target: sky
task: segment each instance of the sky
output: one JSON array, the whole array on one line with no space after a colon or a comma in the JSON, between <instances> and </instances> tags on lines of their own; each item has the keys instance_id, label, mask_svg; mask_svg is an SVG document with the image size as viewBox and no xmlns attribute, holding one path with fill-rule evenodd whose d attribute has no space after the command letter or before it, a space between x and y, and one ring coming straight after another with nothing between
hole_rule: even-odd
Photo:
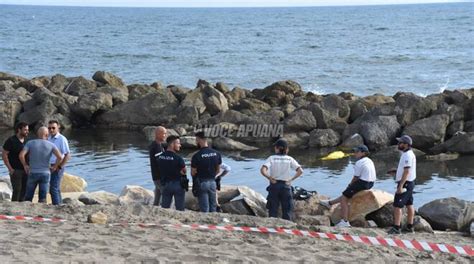
<instances>
[{"instance_id":1,"label":"sky","mask_svg":"<svg viewBox=\"0 0 474 264\"><path fill-rule=\"evenodd\" d=\"M392 4L405 4L428 3L464 2L461 0L64 0L60 1L56 0L0 0L0 4L36 5L50 5L73 6L109 6L132 7L269 7L292 6L328 6L351 5L369 5Z\"/></svg>"}]
</instances>

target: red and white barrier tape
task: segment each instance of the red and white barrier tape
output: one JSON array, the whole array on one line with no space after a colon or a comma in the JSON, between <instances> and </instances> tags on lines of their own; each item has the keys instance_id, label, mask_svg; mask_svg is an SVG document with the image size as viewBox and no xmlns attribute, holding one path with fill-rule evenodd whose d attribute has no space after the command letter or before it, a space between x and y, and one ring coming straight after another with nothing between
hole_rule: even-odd
<instances>
[{"instance_id":1,"label":"red and white barrier tape","mask_svg":"<svg viewBox=\"0 0 474 264\"><path fill-rule=\"evenodd\" d=\"M136 225L143 228L156 227L171 227L179 229L182 228L197 230L217 230L239 232L252 232L268 234L286 234L304 237L320 238L334 240L361 243L378 246L396 247L404 249L413 249L421 251L438 252L450 253L468 256L474 256L474 251L472 247L468 246L458 246L446 244L442 244L413 240L407 240L392 238L361 236L342 234L325 233L312 231L308 231L293 229L258 227L233 226L229 225L207 225L193 224L189 225L183 224L165 224L143 223L131 224L133 223L115 223L108 226L123 226ZM43 222L65 222L68 220L56 218L30 217L22 216L0 215L0 220L26 221Z\"/></svg>"},{"instance_id":2,"label":"red and white barrier tape","mask_svg":"<svg viewBox=\"0 0 474 264\"><path fill-rule=\"evenodd\" d=\"M5 220L24 221L45 222L64 222L67 220L56 218L51 218L35 217L19 216L1 215L0 216L0 220Z\"/></svg>"},{"instance_id":3,"label":"red and white barrier tape","mask_svg":"<svg viewBox=\"0 0 474 264\"><path fill-rule=\"evenodd\" d=\"M396 247L404 249L413 249L421 251L439 252L450 253L468 256L474 256L474 251L472 247L468 246L457 246L446 244L442 244L413 240L409 240L390 238L363 236L358 236L354 235L326 233L293 229L259 227L245 227L226 225L227 226L215 225L205 225L193 224L189 225L183 224L149 224L141 223L136 225L143 228L154 227L171 227L179 229L184 228L197 230L217 230L243 232L252 232L268 234L274 233L277 234L286 234L307 237L319 238L342 241L362 243L369 245L379 246ZM122 224L110 224L113 226L126 226L131 224Z\"/></svg>"}]
</instances>

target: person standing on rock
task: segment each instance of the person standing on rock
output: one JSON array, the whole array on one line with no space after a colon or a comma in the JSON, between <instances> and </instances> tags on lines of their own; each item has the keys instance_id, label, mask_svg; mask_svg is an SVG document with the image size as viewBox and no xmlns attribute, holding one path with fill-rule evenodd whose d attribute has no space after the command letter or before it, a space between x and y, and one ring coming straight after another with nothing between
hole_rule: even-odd
<instances>
[{"instance_id":1,"label":"person standing on rock","mask_svg":"<svg viewBox=\"0 0 474 264\"><path fill-rule=\"evenodd\" d=\"M221 154L215 150L209 147L206 136L204 132L196 132L196 142L200 150L193 155L191 162L191 172L193 179L193 184L198 184L198 196L200 211L203 212L216 212L217 206L216 199L217 201L216 190L216 175L218 175L220 171L220 166L222 162Z\"/></svg>"},{"instance_id":2,"label":"person standing on rock","mask_svg":"<svg viewBox=\"0 0 474 264\"><path fill-rule=\"evenodd\" d=\"M166 151L161 154L157 157L158 172L160 183L162 187L161 191L162 199L161 203L163 208L170 208L173 197L174 198L176 210L180 211L184 211L185 207L185 187L182 186L183 178L186 177L186 168L184 159L177 154L181 148L180 140L178 136L171 135L166 139L167 147Z\"/></svg>"},{"instance_id":3,"label":"person standing on rock","mask_svg":"<svg viewBox=\"0 0 474 264\"><path fill-rule=\"evenodd\" d=\"M161 188L160 179L158 174L158 170L157 157L165 151L166 147L166 142L165 142L167 135L167 129L162 126L158 126L155 130L155 140L150 144L149 149L149 153L151 172L153 181L155 186L154 193L154 201L153 205L158 206L160 205L161 193Z\"/></svg>"},{"instance_id":4,"label":"person standing on rock","mask_svg":"<svg viewBox=\"0 0 474 264\"><path fill-rule=\"evenodd\" d=\"M50 188L49 192L50 192L52 203L54 205L58 205L62 203L62 199L60 187L66 164L69 160L71 156L70 153L69 144L67 138L60 133L60 123L56 120L50 120L48 123L48 128L49 134L48 141L54 144L61 154L61 161L56 170L51 170ZM53 155L50 160L51 168L56 162L57 158Z\"/></svg>"},{"instance_id":5,"label":"person standing on rock","mask_svg":"<svg viewBox=\"0 0 474 264\"><path fill-rule=\"evenodd\" d=\"M354 148L354 154L357 160L354 166L354 175L352 179L347 188L343 191L341 196L333 200L326 201L324 200L320 201L320 204L330 209L332 205L339 203L341 204L341 214L342 218L340 222L335 226L340 227L350 227L350 224L348 220L349 212L349 200L357 193L363 190L367 190L372 188L376 179L376 172L374 164L372 160L369 157L368 159L369 151L368 146L362 145Z\"/></svg>"},{"instance_id":6,"label":"person standing on rock","mask_svg":"<svg viewBox=\"0 0 474 264\"><path fill-rule=\"evenodd\" d=\"M291 185L292 182L303 174L303 170L299 164L295 159L288 155L288 144L286 140L282 139L279 139L275 142L274 147L275 155L270 156L262 166L260 171L263 176L269 180L270 184L267 188L268 193L267 202L267 209L268 207L270 217L278 217L279 207L282 206L282 218L291 221L294 207L292 190ZM292 171L296 171L293 177L292 175Z\"/></svg>"},{"instance_id":7,"label":"person standing on rock","mask_svg":"<svg viewBox=\"0 0 474 264\"><path fill-rule=\"evenodd\" d=\"M26 188L27 180L27 175L24 170L23 166L19 158L19 155L24 146L27 137L29 133L29 127L27 123L23 122L19 122L15 127L15 135L12 136L5 141L3 146L2 157L3 161L9 172L10 179L13 191L12 196L12 201L24 201L25 197Z\"/></svg>"},{"instance_id":8,"label":"person standing on rock","mask_svg":"<svg viewBox=\"0 0 474 264\"><path fill-rule=\"evenodd\" d=\"M39 127L37 134L38 139L28 141L19 155L19 158L23 166L25 171L28 176L26 188L25 201L32 201L37 184L39 187L39 192L38 194L40 203L45 203L48 190L48 186L50 181L51 171L57 171L62 160L62 156L61 154L54 144L48 141L48 129L45 127ZM50 160L53 155L56 157L56 163L50 168ZM26 157L27 153L29 157L29 162L26 161Z\"/></svg>"},{"instance_id":9,"label":"person standing on rock","mask_svg":"<svg viewBox=\"0 0 474 264\"><path fill-rule=\"evenodd\" d=\"M397 139L398 143L398 149L402 152L396 173L395 180L397 184L396 192L394 198L394 223L392 228L387 232L390 234L401 234L403 232L414 233L413 227L415 210L413 204L413 192L415 184L416 174L416 157L412 149L412 141L411 137L407 135L404 135ZM406 206L407 210L407 226L401 230L402 209Z\"/></svg>"}]
</instances>

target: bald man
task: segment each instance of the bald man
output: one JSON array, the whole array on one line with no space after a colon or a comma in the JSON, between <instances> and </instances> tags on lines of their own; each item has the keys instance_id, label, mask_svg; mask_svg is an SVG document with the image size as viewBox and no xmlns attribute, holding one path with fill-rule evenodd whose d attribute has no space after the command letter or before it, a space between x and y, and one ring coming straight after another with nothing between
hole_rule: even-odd
<instances>
[{"instance_id":1,"label":"bald man","mask_svg":"<svg viewBox=\"0 0 474 264\"><path fill-rule=\"evenodd\" d=\"M39 187L39 203L46 203L46 197L49 187L51 172L57 171L58 167L62 160L61 154L54 144L48 141L48 129L45 127L40 127L37 132L38 139L28 141L19 155L20 160L28 177L27 181L25 199L27 201L32 201L37 184ZM53 154L56 158L56 163L50 168L50 159ZM25 157L28 153L29 156L28 163Z\"/></svg>"},{"instance_id":2,"label":"bald man","mask_svg":"<svg viewBox=\"0 0 474 264\"><path fill-rule=\"evenodd\" d=\"M154 202L154 206L159 206L161 198L161 187L158 169L157 157L163 153L166 149L166 144L167 132L166 128L162 126L158 126L155 130L155 140L150 144L149 149L149 154L150 162L152 177L155 187L154 194L155 195Z\"/></svg>"}]
</instances>

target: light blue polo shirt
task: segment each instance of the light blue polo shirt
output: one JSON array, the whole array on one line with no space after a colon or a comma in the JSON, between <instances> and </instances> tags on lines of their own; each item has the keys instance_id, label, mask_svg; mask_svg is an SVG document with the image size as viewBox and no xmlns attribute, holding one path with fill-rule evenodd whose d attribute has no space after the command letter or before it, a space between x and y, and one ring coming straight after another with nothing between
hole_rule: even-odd
<instances>
[{"instance_id":1,"label":"light blue polo shirt","mask_svg":"<svg viewBox=\"0 0 474 264\"><path fill-rule=\"evenodd\" d=\"M65 154L69 154L70 152L68 141L66 137L59 133L58 132L55 136L51 136L51 134L48 138L48 141L54 144L61 154L61 157L64 158ZM55 164L56 162L56 157L57 156L53 155L50 160L50 164Z\"/></svg>"},{"instance_id":2,"label":"light blue polo shirt","mask_svg":"<svg viewBox=\"0 0 474 264\"><path fill-rule=\"evenodd\" d=\"M27 151L29 159L30 173L45 173L50 174L50 165L49 161L51 156L55 156L53 153L54 149L56 148L54 144L43 139L34 139L36 140L31 140L26 143L23 150Z\"/></svg>"}]
</instances>

